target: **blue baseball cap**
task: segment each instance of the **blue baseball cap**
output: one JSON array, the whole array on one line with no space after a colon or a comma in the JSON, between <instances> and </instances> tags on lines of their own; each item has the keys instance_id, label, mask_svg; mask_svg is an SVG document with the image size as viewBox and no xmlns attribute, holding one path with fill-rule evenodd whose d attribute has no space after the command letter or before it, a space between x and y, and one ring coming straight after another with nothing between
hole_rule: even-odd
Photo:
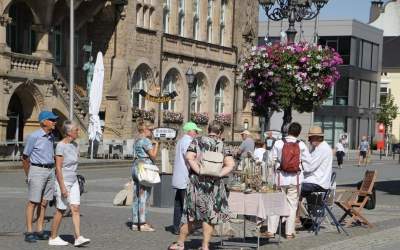
<instances>
[{"instance_id":1,"label":"blue baseball cap","mask_svg":"<svg viewBox=\"0 0 400 250\"><path fill-rule=\"evenodd\" d=\"M58 118L59 117L52 112L50 111L43 111L41 112L40 113L38 117L39 122L41 122L45 120L54 120Z\"/></svg>"}]
</instances>

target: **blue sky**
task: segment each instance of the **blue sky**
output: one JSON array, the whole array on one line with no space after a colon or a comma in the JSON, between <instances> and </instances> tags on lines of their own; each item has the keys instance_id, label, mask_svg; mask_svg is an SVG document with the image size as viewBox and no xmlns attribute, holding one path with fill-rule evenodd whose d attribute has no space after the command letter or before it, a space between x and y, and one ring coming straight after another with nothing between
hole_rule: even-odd
<instances>
[{"instance_id":1,"label":"blue sky","mask_svg":"<svg viewBox=\"0 0 400 250\"><path fill-rule=\"evenodd\" d=\"M320 16L320 20L345 19L356 19L363 22L368 23L371 0L329 0L328 4L322 9ZM260 7L260 20L266 20L264 10Z\"/></svg>"}]
</instances>

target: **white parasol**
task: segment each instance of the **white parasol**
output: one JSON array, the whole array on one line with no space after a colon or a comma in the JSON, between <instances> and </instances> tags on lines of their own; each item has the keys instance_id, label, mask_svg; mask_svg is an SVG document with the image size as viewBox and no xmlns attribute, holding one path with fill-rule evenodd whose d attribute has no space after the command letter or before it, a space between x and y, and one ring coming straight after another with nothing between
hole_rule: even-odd
<instances>
[{"instance_id":1,"label":"white parasol","mask_svg":"<svg viewBox=\"0 0 400 250\"><path fill-rule=\"evenodd\" d=\"M93 159L93 140L101 141L100 140L102 134L100 121L99 114L100 107L102 99L103 87L104 75L104 71L103 56L101 52L98 52L95 64L93 78L89 94L89 126L88 128L89 138L91 141L91 159Z\"/></svg>"}]
</instances>

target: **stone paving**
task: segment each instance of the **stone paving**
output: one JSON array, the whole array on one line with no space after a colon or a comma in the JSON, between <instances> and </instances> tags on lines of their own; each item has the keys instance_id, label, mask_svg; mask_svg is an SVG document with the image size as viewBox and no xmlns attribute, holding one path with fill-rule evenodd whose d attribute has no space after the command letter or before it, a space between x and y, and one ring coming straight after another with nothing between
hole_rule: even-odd
<instances>
[{"instance_id":1,"label":"stone paving","mask_svg":"<svg viewBox=\"0 0 400 250\"><path fill-rule=\"evenodd\" d=\"M172 208L150 208L149 222L153 224L158 231L151 233L131 232L126 225L130 222L131 212L130 207L113 207L112 202L113 197L129 179L130 168L114 168L90 169L80 171L86 176L88 192L83 195L81 201L82 205L81 230L84 236L92 239L92 243L87 248L93 249L124 249L151 250L166 249L169 243L175 240L177 237L164 229L172 223ZM395 161L387 160L383 161L374 160L367 168L378 169L379 173L377 184L378 204L376 210L366 210L365 215L376 225L372 230L359 227L349 229L350 237L339 234L330 226L324 229L320 235L316 236L308 232L300 231L295 240L288 241L282 238L282 243L278 246L274 240L270 242L262 241L262 249L396 249L400 241L399 233L400 226L400 165ZM24 210L26 202L26 190L22 170L0 172L0 249L53 249L57 247L49 247L46 242L39 242L35 244L28 244L23 241L24 223ZM336 169L338 185L352 184L362 179L365 168L354 167L354 161L348 161L343 169ZM73 232L71 218L67 217L63 220L60 230L61 237L73 243ZM186 249L197 249L201 243L201 237L199 235L190 237ZM47 213L49 221L46 225L46 229L50 229L51 219L54 209L50 208ZM247 236L253 236L252 223L247 223ZM241 235L242 231L242 224L233 224L234 229ZM215 246L219 245L219 238L214 238ZM63 250L69 247L58 247Z\"/></svg>"}]
</instances>

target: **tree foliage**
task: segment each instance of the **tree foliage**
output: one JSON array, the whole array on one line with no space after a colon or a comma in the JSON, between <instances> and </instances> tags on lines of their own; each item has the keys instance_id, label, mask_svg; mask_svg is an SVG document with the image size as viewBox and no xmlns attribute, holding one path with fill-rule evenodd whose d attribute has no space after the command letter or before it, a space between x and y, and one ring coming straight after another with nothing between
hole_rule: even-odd
<instances>
[{"instance_id":1,"label":"tree foliage","mask_svg":"<svg viewBox=\"0 0 400 250\"><path fill-rule=\"evenodd\" d=\"M383 101L380 106L380 110L377 114L377 122L382 123L383 123L386 129L392 126L392 123L394 119L396 119L398 111L398 106L395 104L393 95L389 94Z\"/></svg>"}]
</instances>

